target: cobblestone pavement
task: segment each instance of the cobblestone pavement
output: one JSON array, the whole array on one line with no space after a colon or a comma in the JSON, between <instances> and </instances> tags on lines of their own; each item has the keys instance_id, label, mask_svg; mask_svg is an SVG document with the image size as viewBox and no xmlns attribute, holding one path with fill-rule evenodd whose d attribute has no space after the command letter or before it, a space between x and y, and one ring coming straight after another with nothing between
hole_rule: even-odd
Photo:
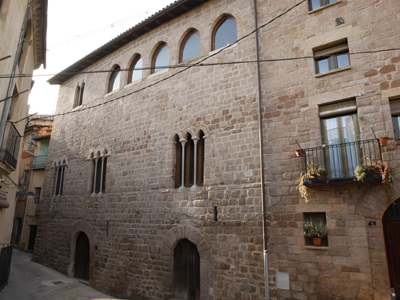
<instances>
[{"instance_id":1,"label":"cobblestone pavement","mask_svg":"<svg viewBox=\"0 0 400 300\"><path fill-rule=\"evenodd\" d=\"M13 253L10 277L7 285L0 293L0 300L85 300L116 299L107 295L101 293L88 286L77 279L70 278L56 271L31 261L31 254L14 249Z\"/></svg>"}]
</instances>

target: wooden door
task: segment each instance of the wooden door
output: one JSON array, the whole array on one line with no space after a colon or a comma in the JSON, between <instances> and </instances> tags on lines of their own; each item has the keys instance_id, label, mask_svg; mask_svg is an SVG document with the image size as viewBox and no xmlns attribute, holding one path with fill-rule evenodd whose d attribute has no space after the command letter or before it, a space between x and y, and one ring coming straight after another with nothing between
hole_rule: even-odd
<instances>
[{"instance_id":1,"label":"wooden door","mask_svg":"<svg viewBox=\"0 0 400 300\"><path fill-rule=\"evenodd\" d=\"M400 201L397 201L397 204L390 206L386 212L383 219L383 223L385 236L386 249L388 265L391 287L395 288L396 299L400 299Z\"/></svg>"},{"instance_id":2,"label":"wooden door","mask_svg":"<svg viewBox=\"0 0 400 300\"><path fill-rule=\"evenodd\" d=\"M188 240L184 239L178 243L174 251L174 277L175 297L176 299L193 300L200 300L200 257L196 246Z\"/></svg>"},{"instance_id":3,"label":"wooden door","mask_svg":"<svg viewBox=\"0 0 400 300\"><path fill-rule=\"evenodd\" d=\"M89 273L90 253L90 249L89 242L88 238L85 233L81 232L80 232L77 239L76 243L75 262L75 268L74 275L77 279L78 278L86 280L89 280Z\"/></svg>"}]
</instances>

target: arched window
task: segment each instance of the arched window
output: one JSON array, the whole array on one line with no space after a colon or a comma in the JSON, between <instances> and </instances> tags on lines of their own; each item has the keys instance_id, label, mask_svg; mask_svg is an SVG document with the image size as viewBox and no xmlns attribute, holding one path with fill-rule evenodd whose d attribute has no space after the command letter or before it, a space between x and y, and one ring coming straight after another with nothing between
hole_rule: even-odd
<instances>
[{"instance_id":1,"label":"arched window","mask_svg":"<svg viewBox=\"0 0 400 300\"><path fill-rule=\"evenodd\" d=\"M78 106L81 106L83 103L83 98L84 88L85 84L83 82L80 89L79 101L78 102Z\"/></svg>"},{"instance_id":2,"label":"arched window","mask_svg":"<svg viewBox=\"0 0 400 300\"><path fill-rule=\"evenodd\" d=\"M58 196L62 195L63 191L63 185L65 173L65 168L68 164L66 158L62 158L64 159L58 159L53 162L53 166L55 170L55 174L54 176L55 178L53 191L53 195Z\"/></svg>"},{"instance_id":3,"label":"arched window","mask_svg":"<svg viewBox=\"0 0 400 300\"><path fill-rule=\"evenodd\" d=\"M78 85L76 88L75 92L74 103L73 107L81 106L83 102L83 101L84 84L83 82L81 86Z\"/></svg>"},{"instance_id":4,"label":"arched window","mask_svg":"<svg viewBox=\"0 0 400 300\"><path fill-rule=\"evenodd\" d=\"M121 74L120 67L118 66L116 67L115 67L112 73L109 81L108 92L111 92L115 90L118 90L120 86L120 80Z\"/></svg>"},{"instance_id":5,"label":"arched window","mask_svg":"<svg viewBox=\"0 0 400 300\"><path fill-rule=\"evenodd\" d=\"M185 39L182 46L181 53L181 62L184 62L196 57L200 55L200 37L198 33L196 32L191 32Z\"/></svg>"},{"instance_id":6,"label":"arched window","mask_svg":"<svg viewBox=\"0 0 400 300\"><path fill-rule=\"evenodd\" d=\"M182 186L188 187L195 186L202 186L204 182L204 134L201 130L198 136L191 136L191 134L188 134L186 139L180 139L177 135L175 139L176 146L175 177L175 187L178 188Z\"/></svg>"},{"instance_id":7,"label":"arched window","mask_svg":"<svg viewBox=\"0 0 400 300\"><path fill-rule=\"evenodd\" d=\"M218 49L234 43L237 41L237 26L235 21L231 18L225 18L219 22L214 33L214 38L213 49Z\"/></svg>"},{"instance_id":8,"label":"arched window","mask_svg":"<svg viewBox=\"0 0 400 300\"><path fill-rule=\"evenodd\" d=\"M155 54L154 56L153 63L154 70L153 73L154 73L158 72L168 67L169 63L170 50L167 44L162 44L158 49Z\"/></svg>"},{"instance_id":9,"label":"arched window","mask_svg":"<svg viewBox=\"0 0 400 300\"><path fill-rule=\"evenodd\" d=\"M107 157L109 156L109 152L106 146L100 150L96 151L92 150L89 158L92 162L91 161L92 167L92 184L90 193L95 194L101 193L105 193L106 176L107 162Z\"/></svg>"},{"instance_id":10,"label":"arched window","mask_svg":"<svg viewBox=\"0 0 400 300\"><path fill-rule=\"evenodd\" d=\"M139 54L133 61L130 67L131 71L132 70L129 74L128 83L129 83L133 82L142 78L142 74L143 60L141 56Z\"/></svg>"}]
</instances>

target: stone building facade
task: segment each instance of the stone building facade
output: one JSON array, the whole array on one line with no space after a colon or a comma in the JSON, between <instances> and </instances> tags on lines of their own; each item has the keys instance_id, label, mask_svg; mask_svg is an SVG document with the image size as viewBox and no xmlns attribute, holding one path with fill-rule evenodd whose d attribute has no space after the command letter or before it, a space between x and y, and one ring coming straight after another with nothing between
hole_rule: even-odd
<instances>
[{"instance_id":1,"label":"stone building facade","mask_svg":"<svg viewBox=\"0 0 400 300\"><path fill-rule=\"evenodd\" d=\"M90 285L106 293L134 299L315 299L390 299L391 287L400 296L395 278L399 249L392 243L400 233L395 205L388 205L380 173L361 181L356 180L355 168L360 164L364 169L387 162L392 168L398 167L399 152L397 145L399 127L396 108L400 95L399 4L395 1L351 0L295 2L291 0L277 1L220 0L202 1L179 0L87 56L51 79L50 84L61 84L49 152L37 241L33 259L69 275L89 280ZM328 233L320 247L312 245L303 233L304 222L319 219L326 224ZM235 42L229 41L230 46L216 50L218 29L232 21L236 26ZM196 33L201 39L198 56L182 63L186 44ZM257 9L260 68L257 68L254 3ZM311 169L317 167L327 169L327 178L311 180ZM268 260L264 269L263 222L266 226ZM394 138L385 146L380 146L375 136L382 136L386 132ZM306 199L299 194L299 175L306 188ZM400 195L395 182L391 196L396 200ZM297 158L292 150L302 148L302 157ZM158 64L158 59L166 53L167 63ZM125 70L143 70L141 77ZM260 94L256 77L260 70ZM261 123L258 112L259 98L261 102ZM260 148L260 130L264 141ZM165 65L170 68L154 72ZM270 274L265 282L265 269Z\"/></svg>"},{"instance_id":2,"label":"stone building facade","mask_svg":"<svg viewBox=\"0 0 400 300\"><path fill-rule=\"evenodd\" d=\"M29 93L33 86L31 75L33 71L41 66L46 67L46 43L47 21L47 0L2 0L0 4L0 69L3 76L0 81L0 176L2 192L0 194L0 247L10 244L16 205L16 193L18 189L19 164L21 152L22 138L26 122L20 120L26 117L28 113L28 103Z\"/></svg>"}]
</instances>

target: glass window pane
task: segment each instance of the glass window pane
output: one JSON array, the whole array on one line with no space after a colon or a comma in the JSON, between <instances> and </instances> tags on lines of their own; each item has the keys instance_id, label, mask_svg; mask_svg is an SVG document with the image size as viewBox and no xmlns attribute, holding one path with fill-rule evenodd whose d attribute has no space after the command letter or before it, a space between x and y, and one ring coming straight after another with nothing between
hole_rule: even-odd
<instances>
[{"instance_id":1,"label":"glass window pane","mask_svg":"<svg viewBox=\"0 0 400 300\"><path fill-rule=\"evenodd\" d=\"M120 85L120 78L121 74L120 69L114 71L111 80L111 87L109 92L119 89Z\"/></svg>"},{"instance_id":2,"label":"glass window pane","mask_svg":"<svg viewBox=\"0 0 400 300\"><path fill-rule=\"evenodd\" d=\"M200 55L200 36L196 33L192 33L186 40L183 47L182 58L182 62L184 62Z\"/></svg>"},{"instance_id":3,"label":"glass window pane","mask_svg":"<svg viewBox=\"0 0 400 300\"><path fill-rule=\"evenodd\" d=\"M349 64L348 53L343 53L345 54L341 54L337 55L337 60L338 68L341 68L349 66Z\"/></svg>"},{"instance_id":4,"label":"glass window pane","mask_svg":"<svg viewBox=\"0 0 400 300\"><path fill-rule=\"evenodd\" d=\"M313 10L314 10L320 7L321 6L320 4L320 0L310 0L309 4L310 6L310 11Z\"/></svg>"},{"instance_id":5,"label":"glass window pane","mask_svg":"<svg viewBox=\"0 0 400 300\"><path fill-rule=\"evenodd\" d=\"M167 45L163 45L158 51L155 58L155 62L154 67L155 65L154 73L155 73L164 69L168 67L169 63L169 59L170 53L169 47Z\"/></svg>"},{"instance_id":6,"label":"glass window pane","mask_svg":"<svg viewBox=\"0 0 400 300\"><path fill-rule=\"evenodd\" d=\"M214 40L215 49L219 49L220 48L229 45L227 44L232 44L237 41L237 27L235 21L231 19L225 19L217 30L215 34L215 42Z\"/></svg>"},{"instance_id":7,"label":"glass window pane","mask_svg":"<svg viewBox=\"0 0 400 300\"><path fill-rule=\"evenodd\" d=\"M328 72L330 70L329 67L329 59L327 58L328 59L324 59L316 61L317 65L317 73L321 73Z\"/></svg>"},{"instance_id":8,"label":"glass window pane","mask_svg":"<svg viewBox=\"0 0 400 300\"><path fill-rule=\"evenodd\" d=\"M400 116L396 115L398 116L393 116L393 122L395 137L396 140L400 139Z\"/></svg>"},{"instance_id":9,"label":"glass window pane","mask_svg":"<svg viewBox=\"0 0 400 300\"><path fill-rule=\"evenodd\" d=\"M337 1L338 0L330 0L330 3L333 3Z\"/></svg>"},{"instance_id":10,"label":"glass window pane","mask_svg":"<svg viewBox=\"0 0 400 300\"><path fill-rule=\"evenodd\" d=\"M142 78L142 69L143 61L141 57L135 64L133 69L131 78L131 82L133 82Z\"/></svg>"}]
</instances>

